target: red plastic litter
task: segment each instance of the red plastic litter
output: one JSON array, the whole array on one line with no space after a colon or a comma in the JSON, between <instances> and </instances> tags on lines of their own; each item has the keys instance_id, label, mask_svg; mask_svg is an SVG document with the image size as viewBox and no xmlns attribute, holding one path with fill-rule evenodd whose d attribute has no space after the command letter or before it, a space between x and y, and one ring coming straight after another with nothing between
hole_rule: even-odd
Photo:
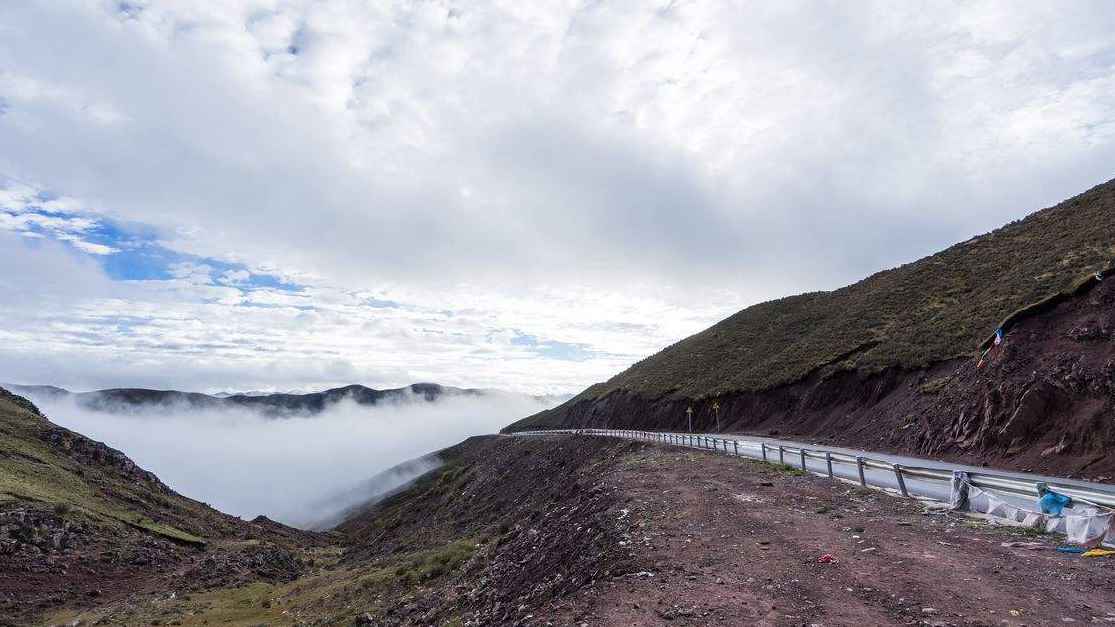
<instances>
[{"instance_id":1,"label":"red plastic litter","mask_svg":"<svg viewBox=\"0 0 1115 627\"><path fill-rule=\"evenodd\" d=\"M817 559L818 563L835 563L836 561L833 555L827 553L822 555Z\"/></svg>"}]
</instances>

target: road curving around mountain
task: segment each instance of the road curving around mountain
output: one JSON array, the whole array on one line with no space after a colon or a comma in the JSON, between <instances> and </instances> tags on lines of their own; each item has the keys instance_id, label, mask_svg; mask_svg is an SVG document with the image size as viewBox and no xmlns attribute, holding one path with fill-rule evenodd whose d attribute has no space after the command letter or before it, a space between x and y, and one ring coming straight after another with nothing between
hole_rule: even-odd
<instances>
[{"instance_id":1,"label":"road curving around mountain","mask_svg":"<svg viewBox=\"0 0 1115 627\"><path fill-rule=\"evenodd\" d=\"M1104 279L1115 261L1115 181L1110 181L1057 205L912 263L879 273L839 290L794 296L749 307L715 325L662 350L557 407L510 424L503 432L556 428L687 429L691 408L693 429L754 433L982 465L1103 480L1115 475L1115 275ZM981 361L979 357L998 328L1004 328L1004 341Z\"/></svg>"}]
</instances>

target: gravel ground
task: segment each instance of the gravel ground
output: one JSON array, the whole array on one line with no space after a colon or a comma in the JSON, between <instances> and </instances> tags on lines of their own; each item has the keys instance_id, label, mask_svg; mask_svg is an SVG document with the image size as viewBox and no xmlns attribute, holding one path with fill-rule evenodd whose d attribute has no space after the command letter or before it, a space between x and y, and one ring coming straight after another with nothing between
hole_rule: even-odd
<instances>
[{"instance_id":1,"label":"gravel ground","mask_svg":"<svg viewBox=\"0 0 1115 627\"><path fill-rule=\"evenodd\" d=\"M746 460L651 445L635 453L605 480L626 495L624 507L632 523L628 546L635 561L647 569L596 583L538 613L540 624L677 625L737 624L744 625L986 625L1115 624L1115 557L1088 559L1055 551L1060 537L1035 535L943 512L916 501ZM1008 542L1036 543L1039 548L1005 548Z\"/></svg>"}]
</instances>

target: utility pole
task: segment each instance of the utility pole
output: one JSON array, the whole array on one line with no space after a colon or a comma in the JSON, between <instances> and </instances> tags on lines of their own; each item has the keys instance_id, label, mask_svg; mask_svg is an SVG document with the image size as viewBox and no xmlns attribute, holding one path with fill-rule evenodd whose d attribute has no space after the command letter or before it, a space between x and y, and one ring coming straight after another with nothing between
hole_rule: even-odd
<instances>
[{"instance_id":1,"label":"utility pole","mask_svg":"<svg viewBox=\"0 0 1115 627\"><path fill-rule=\"evenodd\" d=\"M719 418L719 411L720 407L718 401L714 401L712 405L713 410L716 418L716 426L717 432L721 432L721 428Z\"/></svg>"},{"instance_id":2,"label":"utility pole","mask_svg":"<svg viewBox=\"0 0 1115 627\"><path fill-rule=\"evenodd\" d=\"M689 432L693 432L692 422L692 418L693 410L691 406L686 409L688 420L688 428Z\"/></svg>"}]
</instances>

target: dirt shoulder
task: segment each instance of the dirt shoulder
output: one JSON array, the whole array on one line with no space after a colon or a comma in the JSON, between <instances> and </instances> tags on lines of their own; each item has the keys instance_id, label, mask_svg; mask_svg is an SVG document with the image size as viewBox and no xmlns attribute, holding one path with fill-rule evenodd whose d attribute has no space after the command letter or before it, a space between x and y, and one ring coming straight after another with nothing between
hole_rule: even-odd
<instances>
[{"instance_id":1,"label":"dirt shoulder","mask_svg":"<svg viewBox=\"0 0 1115 627\"><path fill-rule=\"evenodd\" d=\"M919 502L750 461L687 450L649 446L631 456L607 481L625 495L624 508L631 521L631 535L625 539L631 558L646 570L600 581L547 608L542 624L689 625L726 624L755 625L1022 625L1115 622L1115 558L1086 559L1056 552L1057 537L1029 535L929 509ZM1040 542L1042 550L1002 547L1002 542ZM818 561L828 553L832 563Z\"/></svg>"}]
</instances>

